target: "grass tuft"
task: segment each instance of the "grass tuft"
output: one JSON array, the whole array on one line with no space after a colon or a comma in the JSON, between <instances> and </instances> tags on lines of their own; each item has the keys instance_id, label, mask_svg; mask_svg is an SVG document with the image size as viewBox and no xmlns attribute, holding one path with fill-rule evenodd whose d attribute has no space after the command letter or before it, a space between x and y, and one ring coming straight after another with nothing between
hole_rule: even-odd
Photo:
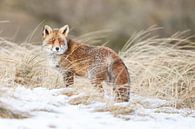
<instances>
[{"instance_id":1,"label":"grass tuft","mask_svg":"<svg viewBox=\"0 0 195 129\"><path fill-rule=\"evenodd\" d=\"M4 118L15 119L22 119L30 117L29 116L27 113L20 112L9 109L7 105L5 105L0 102L0 118Z\"/></svg>"},{"instance_id":2,"label":"grass tuft","mask_svg":"<svg viewBox=\"0 0 195 129\"><path fill-rule=\"evenodd\" d=\"M136 93L142 95L150 96L164 99L172 101L172 105L177 108L189 107L190 108L195 108L195 99L194 95L195 83L195 49L194 42L190 42L192 41L188 40L194 36L188 36L186 32L179 32L168 38L158 38L158 36L151 35L159 28L152 27L147 30L138 33L133 35L124 46L120 53L124 59L127 66L129 70L131 77L131 91Z\"/></svg>"}]
</instances>

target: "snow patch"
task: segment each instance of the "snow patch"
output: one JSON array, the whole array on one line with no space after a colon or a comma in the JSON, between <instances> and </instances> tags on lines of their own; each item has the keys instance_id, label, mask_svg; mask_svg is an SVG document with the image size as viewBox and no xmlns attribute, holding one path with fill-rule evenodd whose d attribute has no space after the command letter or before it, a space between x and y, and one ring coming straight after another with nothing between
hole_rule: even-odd
<instances>
[{"instance_id":1,"label":"snow patch","mask_svg":"<svg viewBox=\"0 0 195 129\"><path fill-rule=\"evenodd\" d=\"M106 129L110 128L115 129L166 129L195 129L195 111L188 109L178 110L173 108L161 106L167 103L167 101L158 99L154 99L142 97L132 94L131 97L131 101L128 103L117 103L111 106L127 107L128 106L134 105L134 111L121 117L115 117L109 112L95 112L96 109L103 108L110 106L102 102L97 102L87 105L72 105L68 104L70 97L62 94L67 90L71 91L71 89L54 89L50 90L45 88L41 88L27 89L23 87L18 87L14 89L7 89L5 93L0 97L0 101L10 106L14 109L22 112L26 112L32 115L32 117L24 119L0 119L0 129L59 129Z\"/></svg>"}]
</instances>

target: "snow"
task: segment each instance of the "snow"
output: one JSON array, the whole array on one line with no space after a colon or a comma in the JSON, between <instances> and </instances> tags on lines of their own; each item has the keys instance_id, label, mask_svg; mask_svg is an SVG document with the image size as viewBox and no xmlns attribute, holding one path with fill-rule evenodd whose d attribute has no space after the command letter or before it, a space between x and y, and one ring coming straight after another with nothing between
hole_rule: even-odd
<instances>
[{"instance_id":1,"label":"snow","mask_svg":"<svg viewBox=\"0 0 195 129\"><path fill-rule=\"evenodd\" d=\"M105 104L100 102L96 102L89 105L71 105L68 103L69 97L62 94L67 89L54 89L50 90L45 88L39 88L29 89L22 87L18 87L14 89L8 89L4 95L0 97L0 101L8 105L13 109L18 111L27 113L31 115L31 117L23 119L0 119L0 129L111 129L157 129L195 129L195 110L185 109L180 110L169 107L160 107L167 102L165 100L154 99L137 96L132 94L131 99L132 97L131 103L138 101L149 106L144 107L139 105L135 108L135 112L131 113L127 115L123 118L118 117L114 117L110 112L95 112L94 110L101 107L105 107ZM119 103L118 105L127 105L130 103ZM126 117L127 119L123 119Z\"/></svg>"}]
</instances>

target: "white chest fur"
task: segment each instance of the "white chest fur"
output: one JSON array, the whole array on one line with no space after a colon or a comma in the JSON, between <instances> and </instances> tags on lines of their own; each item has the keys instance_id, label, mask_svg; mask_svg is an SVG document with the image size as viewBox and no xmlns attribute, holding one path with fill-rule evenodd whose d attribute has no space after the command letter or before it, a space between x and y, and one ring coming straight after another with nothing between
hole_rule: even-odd
<instances>
[{"instance_id":1,"label":"white chest fur","mask_svg":"<svg viewBox=\"0 0 195 129\"><path fill-rule=\"evenodd\" d=\"M50 66L56 68L58 65L59 67L60 56L52 54L51 54L49 55L48 56L48 62Z\"/></svg>"}]
</instances>

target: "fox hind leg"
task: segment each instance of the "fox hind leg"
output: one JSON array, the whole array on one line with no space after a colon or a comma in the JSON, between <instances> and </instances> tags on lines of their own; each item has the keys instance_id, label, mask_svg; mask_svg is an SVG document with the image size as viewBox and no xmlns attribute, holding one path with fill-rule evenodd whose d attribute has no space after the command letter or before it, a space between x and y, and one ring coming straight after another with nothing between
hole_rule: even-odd
<instances>
[{"instance_id":1,"label":"fox hind leg","mask_svg":"<svg viewBox=\"0 0 195 129\"><path fill-rule=\"evenodd\" d=\"M126 102L128 101L130 97L129 98L130 92L130 87L129 83L130 85L129 75L128 71L125 65L122 61L123 60L119 59L115 61L114 61L110 67L110 72L109 70L110 78L110 82L113 86L113 90L115 95L115 100L118 102Z\"/></svg>"},{"instance_id":2,"label":"fox hind leg","mask_svg":"<svg viewBox=\"0 0 195 129\"><path fill-rule=\"evenodd\" d=\"M113 88L115 96L115 101L118 102L128 102L130 97L129 98L130 94L130 90L128 85L123 85L121 86L117 86L114 88Z\"/></svg>"}]
</instances>

